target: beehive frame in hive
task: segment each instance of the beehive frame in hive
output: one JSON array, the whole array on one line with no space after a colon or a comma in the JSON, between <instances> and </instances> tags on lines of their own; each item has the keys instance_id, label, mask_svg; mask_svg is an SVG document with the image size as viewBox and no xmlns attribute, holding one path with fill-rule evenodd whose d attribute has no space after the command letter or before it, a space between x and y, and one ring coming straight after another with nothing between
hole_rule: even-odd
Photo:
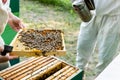
<instances>
[{"instance_id":1,"label":"beehive frame in hive","mask_svg":"<svg viewBox=\"0 0 120 80\"><path fill-rule=\"evenodd\" d=\"M22 62L11 67L4 70L0 72L1 79L4 80L9 80L7 79L12 80L82 80L80 79L81 75L81 70L80 70L77 68L55 57L41 57L43 56L39 57L35 58L36 57L29 58L29 59Z\"/></svg>"},{"instance_id":2,"label":"beehive frame in hive","mask_svg":"<svg viewBox=\"0 0 120 80\"><path fill-rule=\"evenodd\" d=\"M45 52L41 50L34 49L30 49L26 48L27 47L22 44L24 43L22 43L18 40L18 36L20 36L20 32L25 31L29 30L28 29L24 29L20 31L19 31L15 38L14 39L11 44L13 47L13 51L17 53L11 53L19 56L28 56L26 57L35 56L42 56L40 55L49 56L49 55L60 56L65 55L66 52L64 40L63 33L61 32L62 43L63 49L59 50L52 51L46 52ZM52 30L48 29L50 30L46 29L42 31L54 31ZM60 30L59 29L59 31L60 31ZM18 55L18 53L19 53L19 54Z\"/></svg>"}]
</instances>

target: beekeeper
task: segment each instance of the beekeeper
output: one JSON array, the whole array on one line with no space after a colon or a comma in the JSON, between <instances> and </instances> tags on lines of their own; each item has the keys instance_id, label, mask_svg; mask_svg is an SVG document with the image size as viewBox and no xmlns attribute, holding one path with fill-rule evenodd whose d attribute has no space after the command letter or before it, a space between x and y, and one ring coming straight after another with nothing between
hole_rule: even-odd
<instances>
[{"instance_id":1,"label":"beekeeper","mask_svg":"<svg viewBox=\"0 0 120 80\"><path fill-rule=\"evenodd\" d=\"M10 1L11 0L0 0L0 53L1 55L1 51L2 53L4 50L4 42L1 36L1 35L3 32L7 23L11 26L11 28L15 30L16 31L20 31L18 30L24 27L24 25L19 18L14 15L13 14L10 9L9 7ZM7 54L8 55L4 56L0 55L0 65L0 70L2 70L10 66L9 62L7 62L11 59L17 58L17 56L11 56ZM10 36L9 33L8 36Z\"/></svg>"},{"instance_id":2,"label":"beekeeper","mask_svg":"<svg viewBox=\"0 0 120 80\"><path fill-rule=\"evenodd\" d=\"M81 24L80 29L79 38L78 36L77 51L76 62L76 66L84 70L86 65L89 60L90 56L91 56L95 46L95 45L97 41L98 51L98 64L96 66L97 75L102 71L104 70L106 66L110 63L117 54L117 51L120 39L120 0L94 0L95 8L95 12L90 14L92 14L92 17L90 21L86 22L83 21ZM75 5L82 1L80 0L75 0L72 5ZM85 0L81 0L83 1Z\"/></svg>"}]
</instances>

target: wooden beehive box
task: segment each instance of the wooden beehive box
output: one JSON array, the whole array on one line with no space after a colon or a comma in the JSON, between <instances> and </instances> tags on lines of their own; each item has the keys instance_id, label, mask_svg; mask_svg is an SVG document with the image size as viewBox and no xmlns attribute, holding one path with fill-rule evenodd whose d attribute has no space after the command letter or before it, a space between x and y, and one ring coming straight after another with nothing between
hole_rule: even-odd
<instances>
[{"instance_id":1,"label":"wooden beehive box","mask_svg":"<svg viewBox=\"0 0 120 80\"><path fill-rule=\"evenodd\" d=\"M81 70L80 70L77 68L55 57L44 57L40 56L42 57L32 57L28 59L13 66L2 71L0 71L0 76L1 80L81 80Z\"/></svg>"},{"instance_id":2,"label":"wooden beehive box","mask_svg":"<svg viewBox=\"0 0 120 80\"><path fill-rule=\"evenodd\" d=\"M13 52L11 54L17 55L20 56L28 56L26 57L35 56L42 56L40 55L47 56L52 55L56 56L60 56L65 55L66 52L64 40L63 33L61 30L49 30L51 29L47 30L49 29L41 30L27 29L23 29L25 30L22 30L18 33L14 39L11 44L13 47Z\"/></svg>"}]
</instances>

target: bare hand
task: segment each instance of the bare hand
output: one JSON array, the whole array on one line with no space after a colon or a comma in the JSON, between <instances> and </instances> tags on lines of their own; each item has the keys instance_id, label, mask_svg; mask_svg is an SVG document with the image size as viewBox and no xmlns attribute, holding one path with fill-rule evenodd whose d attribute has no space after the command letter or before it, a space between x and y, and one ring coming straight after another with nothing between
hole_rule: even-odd
<instances>
[{"instance_id":1,"label":"bare hand","mask_svg":"<svg viewBox=\"0 0 120 80\"><path fill-rule=\"evenodd\" d=\"M18 32L19 30L25 27L25 26L19 18L13 14L14 13L9 12L9 16L8 23L11 27L13 29Z\"/></svg>"},{"instance_id":2,"label":"bare hand","mask_svg":"<svg viewBox=\"0 0 120 80\"><path fill-rule=\"evenodd\" d=\"M8 56L10 55L2 56L0 54L0 63L6 62L10 60L18 58L18 56Z\"/></svg>"}]
</instances>

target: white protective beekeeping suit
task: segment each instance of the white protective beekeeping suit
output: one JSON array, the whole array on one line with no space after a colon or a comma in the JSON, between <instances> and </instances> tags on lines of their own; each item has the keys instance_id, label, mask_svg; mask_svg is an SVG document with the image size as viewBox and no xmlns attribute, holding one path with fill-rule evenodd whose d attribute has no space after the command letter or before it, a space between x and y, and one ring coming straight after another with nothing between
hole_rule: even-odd
<instances>
[{"instance_id":1,"label":"white protective beekeeping suit","mask_svg":"<svg viewBox=\"0 0 120 80\"><path fill-rule=\"evenodd\" d=\"M96 42L97 41L99 53L99 59L98 63L96 67L98 73L97 75L110 63L117 54L117 50L120 38L120 0L94 0L95 6L96 9L94 15L93 13L92 19L88 22L82 22L80 27L80 31L78 39L77 50L76 62L76 66L82 69L84 69L86 64L88 61L94 48L94 46ZM82 0L74 0L77 2L79 2ZM74 4L75 2L73 2L74 6L76 4Z\"/></svg>"},{"instance_id":2,"label":"white protective beekeeping suit","mask_svg":"<svg viewBox=\"0 0 120 80\"><path fill-rule=\"evenodd\" d=\"M8 19L8 11L10 10L9 6L10 0L6 0L8 1L5 3L2 2L2 0L0 0L0 47L4 49L4 42L1 36L1 35L3 32L7 23ZM4 69L8 67L9 67L9 62L4 62L6 63L0 63L0 70Z\"/></svg>"}]
</instances>

